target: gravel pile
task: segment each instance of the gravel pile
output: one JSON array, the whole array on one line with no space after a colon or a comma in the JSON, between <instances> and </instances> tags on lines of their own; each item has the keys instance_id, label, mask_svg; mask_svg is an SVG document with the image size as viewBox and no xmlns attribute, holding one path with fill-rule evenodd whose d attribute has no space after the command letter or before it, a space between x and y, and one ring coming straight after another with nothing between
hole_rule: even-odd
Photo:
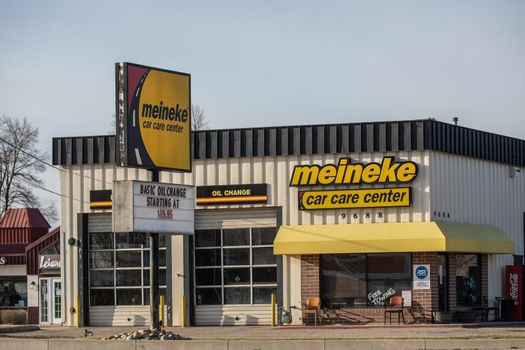
<instances>
[{"instance_id":1,"label":"gravel pile","mask_svg":"<svg viewBox=\"0 0 525 350\"><path fill-rule=\"evenodd\" d=\"M108 340L189 340L189 338L183 337L173 332L169 331L153 329L154 330L146 329L142 329L144 330L139 330L112 335L103 339Z\"/></svg>"}]
</instances>

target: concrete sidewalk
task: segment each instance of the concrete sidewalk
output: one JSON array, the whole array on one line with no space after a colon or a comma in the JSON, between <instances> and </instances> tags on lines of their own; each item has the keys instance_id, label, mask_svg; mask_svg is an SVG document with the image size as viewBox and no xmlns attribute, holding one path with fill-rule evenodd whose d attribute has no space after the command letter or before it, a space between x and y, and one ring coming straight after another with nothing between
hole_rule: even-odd
<instances>
[{"instance_id":1,"label":"concrete sidewalk","mask_svg":"<svg viewBox=\"0 0 525 350\"><path fill-rule=\"evenodd\" d=\"M140 327L87 327L94 333L93 337L84 338L84 328L60 327L47 327L33 332L0 334L0 349L40 349L44 350L81 349L91 350L118 349L146 350L153 349L251 349L301 349L305 350L354 349L358 350L369 349L525 349L525 323L484 323L478 324L383 326L352 326L286 327L242 326L165 328L193 340L171 341L104 341L100 339L110 335L140 329Z\"/></svg>"}]
</instances>

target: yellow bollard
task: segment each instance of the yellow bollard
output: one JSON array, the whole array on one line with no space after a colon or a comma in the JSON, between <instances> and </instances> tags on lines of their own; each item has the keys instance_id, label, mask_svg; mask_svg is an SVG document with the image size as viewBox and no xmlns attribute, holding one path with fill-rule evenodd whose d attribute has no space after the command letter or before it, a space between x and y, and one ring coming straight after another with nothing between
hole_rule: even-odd
<instances>
[{"instance_id":1,"label":"yellow bollard","mask_svg":"<svg viewBox=\"0 0 525 350\"><path fill-rule=\"evenodd\" d=\"M276 296L273 292L271 295L271 327L275 327L276 322L275 324L276 308L275 310L276 304Z\"/></svg>"},{"instance_id":2,"label":"yellow bollard","mask_svg":"<svg viewBox=\"0 0 525 350\"><path fill-rule=\"evenodd\" d=\"M80 299L77 295L76 302L76 321L77 327L80 327Z\"/></svg>"},{"instance_id":3,"label":"yellow bollard","mask_svg":"<svg viewBox=\"0 0 525 350\"><path fill-rule=\"evenodd\" d=\"M162 295L160 295L160 317L161 325L164 327L166 325L164 321L164 296Z\"/></svg>"},{"instance_id":4,"label":"yellow bollard","mask_svg":"<svg viewBox=\"0 0 525 350\"><path fill-rule=\"evenodd\" d=\"M181 310L181 328L183 328L185 327L186 311L186 296L184 295L182 295Z\"/></svg>"}]
</instances>

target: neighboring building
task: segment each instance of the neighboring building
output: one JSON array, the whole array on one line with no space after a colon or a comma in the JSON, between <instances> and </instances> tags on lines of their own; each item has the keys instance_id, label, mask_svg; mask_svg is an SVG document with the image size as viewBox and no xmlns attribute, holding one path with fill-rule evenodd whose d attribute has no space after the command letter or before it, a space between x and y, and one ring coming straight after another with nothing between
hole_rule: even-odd
<instances>
[{"instance_id":1,"label":"neighboring building","mask_svg":"<svg viewBox=\"0 0 525 350\"><path fill-rule=\"evenodd\" d=\"M61 325L63 312L62 307L62 288L61 273L62 261L60 256L61 246L60 235L60 227L58 227L38 239L26 247L26 258L28 290L29 301L28 306L28 323L34 324L51 325Z\"/></svg>"},{"instance_id":2,"label":"neighboring building","mask_svg":"<svg viewBox=\"0 0 525 350\"><path fill-rule=\"evenodd\" d=\"M296 126L198 131L193 134L193 173L160 172L160 182L197 185L197 205L194 236L166 236L161 255L161 290L166 296L169 324L179 325L182 294L187 296L190 322L197 325L269 324L270 320L270 294L276 292L279 305L292 310L294 323L301 324L300 306L309 297L320 297L328 319L335 322L373 322L383 318L382 303L392 295L403 295L408 305L406 320L429 321L432 312L468 309L503 295L504 266L516 262L523 265L525 198L525 141L430 120ZM89 209L90 191L111 190L113 180L149 180L147 170L120 168L115 165L115 138L111 136L53 138L53 163L61 167L61 225L70 242L62 253L67 269L63 269L65 322L69 325L81 324L88 325L140 325L148 323L148 247L129 243L126 235L111 233L111 209ZM344 205L362 208L341 209Z\"/></svg>"},{"instance_id":3,"label":"neighboring building","mask_svg":"<svg viewBox=\"0 0 525 350\"><path fill-rule=\"evenodd\" d=\"M0 219L0 323L28 323L61 324L62 314L60 298L61 294L60 269L60 232L59 228L48 233L50 226L38 209L30 208L13 208L7 210ZM55 316L52 320L50 314Z\"/></svg>"}]
</instances>

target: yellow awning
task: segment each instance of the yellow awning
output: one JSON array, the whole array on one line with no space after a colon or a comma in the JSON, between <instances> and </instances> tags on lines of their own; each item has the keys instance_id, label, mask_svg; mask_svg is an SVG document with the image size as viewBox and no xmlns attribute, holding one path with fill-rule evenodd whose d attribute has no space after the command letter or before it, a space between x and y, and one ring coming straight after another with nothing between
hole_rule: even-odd
<instances>
[{"instance_id":1,"label":"yellow awning","mask_svg":"<svg viewBox=\"0 0 525 350\"><path fill-rule=\"evenodd\" d=\"M510 238L499 228L482 225L445 223L439 222L411 222L409 223L348 224L314 225L282 226L279 230L274 242L274 254L278 255L311 254L406 252L446 252L479 253L492 253L513 254L515 250L514 244Z\"/></svg>"}]
</instances>

